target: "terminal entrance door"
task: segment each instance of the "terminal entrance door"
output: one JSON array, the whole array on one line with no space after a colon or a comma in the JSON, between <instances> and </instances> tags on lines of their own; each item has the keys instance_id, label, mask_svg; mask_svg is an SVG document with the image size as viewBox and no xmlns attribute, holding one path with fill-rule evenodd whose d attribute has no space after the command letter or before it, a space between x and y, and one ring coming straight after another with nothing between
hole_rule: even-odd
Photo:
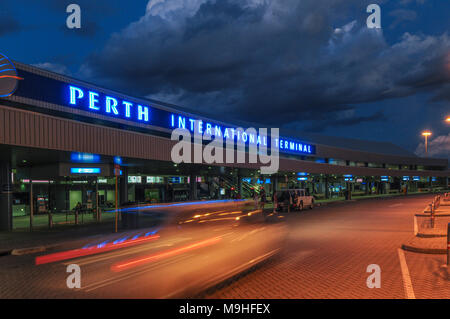
<instances>
[{"instance_id":1,"label":"terminal entrance door","mask_svg":"<svg viewBox=\"0 0 450 319\"><path fill-rule=\"evenodd\" d=\"M69 210L73 210L77 204L78 202L82 203L82 191L80 190L70 190L69 193Z\"/></svg>"}]
</instances>

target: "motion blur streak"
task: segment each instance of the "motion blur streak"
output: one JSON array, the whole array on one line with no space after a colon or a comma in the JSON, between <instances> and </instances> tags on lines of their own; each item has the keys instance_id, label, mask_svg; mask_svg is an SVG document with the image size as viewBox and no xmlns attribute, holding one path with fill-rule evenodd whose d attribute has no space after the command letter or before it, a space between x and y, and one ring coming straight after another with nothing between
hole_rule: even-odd
<instances>
[{"instance_id":1,"label":"motion blur streak","mask_svg":"<svg viewBox=\"0 0 450 319\"><path fill-rule=\"evenodd\" d=\"M128 269L165 258L171 257L192 250L197 249L211 245L215 244L221 240L221 237L217 237L198 242L193 244L170 250L165 251L157 254L153 254L148 256L131 259L121 262L116 263L111 266L111 271L115 272L119 272Z\"/></svg>"},{"instance_id":2,"label":"motion blur streak","mask_svg":"<svg viewBox=\"0 0 450 319\"><path fill-rule=\"evenodd\" d=\"M139 239L132 239L118 243L110 243L105 245L101 247L94 246L87 248L78 249L67 251L41 256L36 257L35 262L36 265L40 265L69 259L97 254L114 250L126 247L129 247L147 242L153 240L157 239L161 236L157 235L153 235Z\"/></svg>"},{"instance_id":3,"label":"motion blur streak","mask_svg":"<svg viewBox=\"0 0 450 319\"><path fill-rule=\"evenodd\" d=\"M0 78L12 78L20 80L23 80L23 78L17 76L7 75L2 75L4 76L0 76Z\"/></svg>"},{"instance_id":4,"label":"motion blur streak","mask_svg":"<svg viewBox=\"0 0 450 319\"><path fill-rule=\"evenodd\" d=\"M123 208L116 210L119 212L132 212L136 211L163 208L184 207L197 205L208 206L209 204L228 203L238 203L247 201L244 199L235 199L233 200L219 200L201 201L182 203L167 204L161 205L153 205L143 206L137 207ZM113 210L112 211L108 211L113 213L117 211Z\"/></svg>"}]
</instances>

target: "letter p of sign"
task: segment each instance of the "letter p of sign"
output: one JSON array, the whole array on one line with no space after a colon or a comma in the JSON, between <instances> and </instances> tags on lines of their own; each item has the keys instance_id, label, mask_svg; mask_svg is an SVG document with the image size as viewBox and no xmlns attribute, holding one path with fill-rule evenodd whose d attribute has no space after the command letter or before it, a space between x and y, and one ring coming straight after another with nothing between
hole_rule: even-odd
<instances>
[{"instance_id":1,"label":"letter p of sign","mask_svg":"<svg viewBox=\"0 0 450 319\"><path fill-rule=\"evenodd\" d=\"M67 266L66 272L71 274L67 277L66 284L69 289L77 288L81 288L81 270L79 265L73 264L71 264Z\"/></svg>"}]
</instances>

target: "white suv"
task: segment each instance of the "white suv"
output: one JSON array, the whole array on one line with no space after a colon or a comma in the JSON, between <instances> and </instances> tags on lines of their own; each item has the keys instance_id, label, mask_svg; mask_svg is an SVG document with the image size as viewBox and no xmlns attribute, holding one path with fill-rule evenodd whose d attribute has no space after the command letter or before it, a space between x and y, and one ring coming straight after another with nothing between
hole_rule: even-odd
<instances>
[{"instance_id":1,"label":"white suv","mask_svg":"<svg viewBox=\"0 0 450 319\"><path fill-rule=\"evenodd\" d=\"M288 190L277 191L277 210L298 210L300 211L307 207L311 209L314 207L314 200L313 196L307 195L306 189L286 189Z\"/></svg>"}]
</instances>

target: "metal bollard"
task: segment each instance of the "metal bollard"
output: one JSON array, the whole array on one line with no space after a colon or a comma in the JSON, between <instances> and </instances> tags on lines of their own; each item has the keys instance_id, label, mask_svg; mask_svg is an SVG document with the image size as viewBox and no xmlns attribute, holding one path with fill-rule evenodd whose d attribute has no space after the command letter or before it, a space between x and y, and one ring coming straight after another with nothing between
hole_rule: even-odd
<instances>
[{"instance_id":1,"label":"metal bollard","mask_svg":"<svg viewBox=\"0 0 450 319\"><path fill-rule=\"evenodd\" d=\"M434 201L431 205L430 203L431 209L431 228L434 228L435 222L434 207Z\"/></svg>"},{"instance_id":2,"label":"metal bollard","mask_svg":"<svg viewBox=\"0 0 450 319\"><path fill-rule=\"evenodd\" d=\"M435 203L435 207L437 210L440 206L440 195L438 195L440 194L436 195L434 202Z\"/></svg>"},{"instance_id":3,"label":"metal bollard","mask_svg":"<svg viewBox=\"0 0 450 319\"><path fill-rule=\"evenodd\" d=\"M52 214L50 211L48 214L48 224L50 230L53 226L53 221Z\"/></svg>"}]
</instances>

